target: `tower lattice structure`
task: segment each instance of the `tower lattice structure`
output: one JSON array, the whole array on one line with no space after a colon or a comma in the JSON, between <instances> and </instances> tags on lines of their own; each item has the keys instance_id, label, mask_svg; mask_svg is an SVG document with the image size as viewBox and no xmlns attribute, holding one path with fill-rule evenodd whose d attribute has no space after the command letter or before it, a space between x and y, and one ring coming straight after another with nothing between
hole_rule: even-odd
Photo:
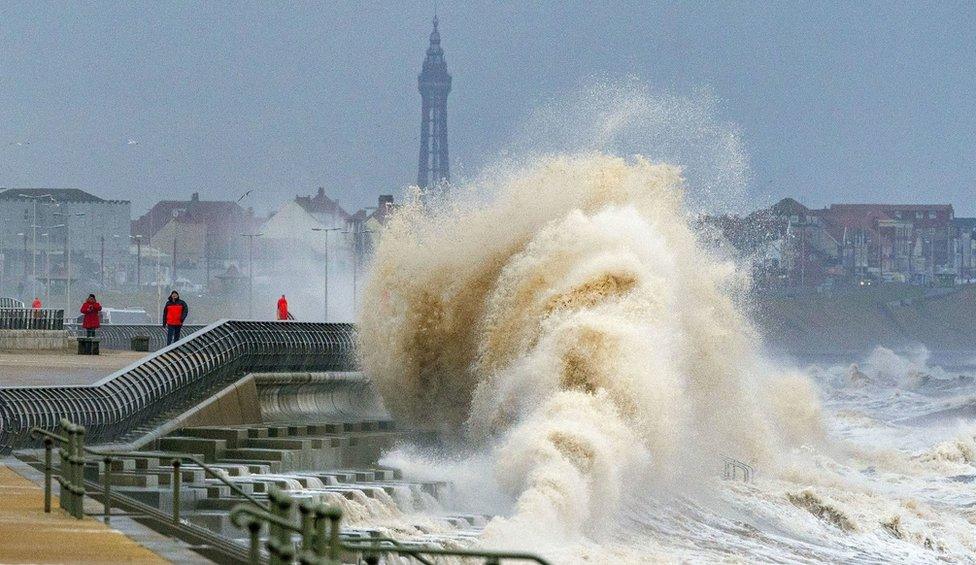
<instances>
[{"instance_id":1,"label":"tower lattice structure","mask_svg":"<svg viewBox=\"0 0 976 565\"><path fill-rule=\"evenodd\" d=\"M418 87L422 100L421 143L419 158L417 185L423 189L450 180L447 126L447 98L451 88L451 77L448 73L438 29L438 20L435 15L428 48L421 72L418 77Z\"/></svg>"}]
</instances>

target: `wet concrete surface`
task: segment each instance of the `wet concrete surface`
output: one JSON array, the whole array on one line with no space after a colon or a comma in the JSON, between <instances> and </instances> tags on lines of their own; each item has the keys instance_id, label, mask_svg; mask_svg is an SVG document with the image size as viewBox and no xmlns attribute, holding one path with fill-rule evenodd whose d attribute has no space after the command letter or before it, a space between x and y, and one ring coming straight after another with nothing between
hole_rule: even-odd
<instances>
[{"instance_id":1,"label":"wet concrete surface","mask_svg":"<svg viewBox=\"0 0 976 565\"><path fill-rule=\"evenodd\" d=\"M17 386L81 385L94 383L102 378L147 356L145 352L102 350L99 356L80 356L70 352L12 352L0 351L0 387Z\"/></svg>"}]
</instances>

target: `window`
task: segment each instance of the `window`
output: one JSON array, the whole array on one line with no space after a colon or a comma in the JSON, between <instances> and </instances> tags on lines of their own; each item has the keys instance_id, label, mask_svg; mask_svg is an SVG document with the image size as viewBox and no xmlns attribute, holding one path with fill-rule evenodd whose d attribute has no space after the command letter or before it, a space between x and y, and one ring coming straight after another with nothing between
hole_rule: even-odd
<instances>
[{"instance_id":1,"label":"window","mask_svg":"<svg viewBox=\"0 0 976 565\"><path fill-rule=\"evenodd\" d=\"M933 210L931 211L929 211L928 215L929 219L935 219L937 215L935 211Z\"/></svg>"},{"instance_id":2,"label":"window","mask_svg":"<svg viewBox=\"0 0 976 565\"><path fill-rule=\"evenodd\" d=\"M916 211L915 215L916 219L922 219L923 217L923 213L920 211Z\"/></svg>"}]
</instances>

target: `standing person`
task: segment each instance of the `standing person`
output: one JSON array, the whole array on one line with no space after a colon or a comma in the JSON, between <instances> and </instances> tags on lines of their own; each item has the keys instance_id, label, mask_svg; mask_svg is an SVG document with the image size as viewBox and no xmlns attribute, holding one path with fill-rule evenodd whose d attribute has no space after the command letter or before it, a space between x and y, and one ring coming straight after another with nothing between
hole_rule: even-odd
<instances>
[{"instance_id":1,"label":"standing person","mask_svg":"<svg viewBox=\"0 0 976 565\"><path fill-rule=\"evenodd\" d=\"M42 303L39 297L35 297L31 305L33 312L33 322L27 322L30 324L38 325L42 322L39 321L42 316Z\"/></svg>"},{"instance_id":2,"label":"standing person","mask_svg":"<svg viewBox=\"0 0 976 565\"><path fill-rule=\"evenodd\" d=\"M181 329L189 311L187 304L181 300L178 292L173 290L163 308L163 326L167 328L167 346L180 340Z\"/></svg>"},{"instance_id":3,"label":"standing person","mask_svg":"<svg viewBox=\"0 0 976 565\"><path fill-rule=\"evenodd\" d=\"M90 294L81 307L80 311L83 315L82 326L86 331L86 336L90 338L95 337L95 330L100 327L100 312L102 309L94 294Z\"/></svg>"},{"instance_id":4,"label":"standing person","mask_svg":"<svg viewBox=\"0 0 976 565\"><path fill-rule=\"evenodd\" d=\"M285 320L289 319L288 304L285 296L283 293L277 303L277 320Z\"/></svg>"}]
</instances>

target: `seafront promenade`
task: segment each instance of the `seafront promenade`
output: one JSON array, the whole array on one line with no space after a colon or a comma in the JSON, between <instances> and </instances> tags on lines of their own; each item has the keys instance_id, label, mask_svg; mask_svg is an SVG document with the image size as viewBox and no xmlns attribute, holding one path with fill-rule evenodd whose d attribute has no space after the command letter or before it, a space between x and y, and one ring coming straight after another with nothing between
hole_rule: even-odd
<instances>
[{"instance_id":1,"label":"seafront promenade","mask_svg":"<svg viewBox=\"0 0 976 565\"><path fill-rule=\"evenodd\" d=\"M51 513L44 513L43 474L13 457L0 458L0 547L0 563L165 563L170 562L208 563L198 555L181 547L178 542L142 526L122 515L113 516L111 528L96 517L103 512L101 504L88 498L85 504L87 516L78 521L59 507L56 483ZM104 351L98 356L77 356L69 352L33 351L26 352L0 351L0 386L37 386L90 384L144 357L147 353L122 351Z\"/></svg>"},{"instance_id":2,"label":"seafront promenade","mask_svg":"<svg viewBox=\"0 0 976 565\"><path fill-rule=\"evenodd\" d=\"M56 495L52 501L52 512L44 513L44 494L41 474L27 465L12 458L0 459L0 540L0 563L208 563L204 559L180 546L178 542L143 527L124 516L112 516L112 528L90 515L80 520L74 518L60 508ZM86 500L86 514L101 514L101 505L93 500Z\"/></svg>"},{"instance_id":3,"label":"seafront promenade","mask_svg":"<svg viewBox=\"0 0 976 565\"><path fill-rule=\"evenodd\" d=\"M148 353L116 350L102 350L101 354L96 356L83 356L75 355L69 352L31 351L0 351L0 387L21 386L83 385L92 383L108 375L145 357Z\"/></svg>"}]
</instances>

